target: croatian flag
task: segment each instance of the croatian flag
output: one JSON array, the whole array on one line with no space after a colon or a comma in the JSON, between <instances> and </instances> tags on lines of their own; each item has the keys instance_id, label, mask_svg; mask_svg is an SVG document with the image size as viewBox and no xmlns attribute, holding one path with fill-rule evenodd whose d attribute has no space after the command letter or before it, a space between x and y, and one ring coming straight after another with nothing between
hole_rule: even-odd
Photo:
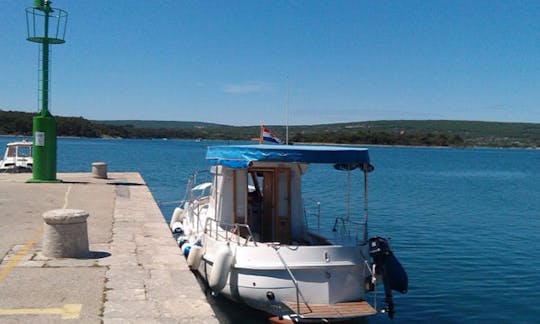
<instances>
[{"instance_id":1,"label":"croatian flag","mask_svg":"<svg viewBox=\"0 0 540 324\"><path fill-rule=\"evenodd\" d=\"M273 143L277 144L281 144L281 142L277 136L270 130L264 126L261 126L261 143L264 141Z\"/></svg>"}]
</instances>

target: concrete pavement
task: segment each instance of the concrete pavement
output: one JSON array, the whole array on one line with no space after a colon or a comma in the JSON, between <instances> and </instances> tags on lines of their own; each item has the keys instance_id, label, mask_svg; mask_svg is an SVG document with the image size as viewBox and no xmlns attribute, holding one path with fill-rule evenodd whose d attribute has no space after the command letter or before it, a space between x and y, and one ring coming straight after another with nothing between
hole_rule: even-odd
<instances>
[{"instance_id":1,"label":"concrete pavement","mask_svg":"<svg viewBox=\"0 0 540 324\"><path fill-rule=\"evenodd\" d=\"M62 183L29 184L24 181L29 178L29 174L0 174L0 323L36 322L41 323L55 323L59 321L73 321L87 323L215 323L219 322L194 276L189 270L148 188L138 173L109 173L109 179L94 179L90 173L57 174ZM41 242L42 214L46 211L59 208L83 209L89 213L88 226L90 253L85 259L51 259L41 255Z\"/></svg>"}]
</instances>

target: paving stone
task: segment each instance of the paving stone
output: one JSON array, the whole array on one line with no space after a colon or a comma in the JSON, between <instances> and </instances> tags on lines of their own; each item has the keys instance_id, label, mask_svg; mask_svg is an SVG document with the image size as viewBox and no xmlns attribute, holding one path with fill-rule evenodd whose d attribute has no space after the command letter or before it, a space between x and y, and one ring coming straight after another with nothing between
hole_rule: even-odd
<instances>
[{"instance_id":1,"label":"paving stone","mask_svg":"<svg viewBox=\"0 0 540 324\"><path fill-rule=\"evenodd\" d=\"M114 289L110 289L105 292L107 301L115 302L128 301L133 300L131 301L145 300L147 299L146 292L146 288L133 288L121 289L118 288Z\"/></svg>"},{"instance_id":2,"label":"paving stone","mask_svg":"<svg viewBox=\"0 0 540 324\"><path fill-rule=\"evenodd\" d=\"M108 301L105 303L104 314L104 318L124 318L130 320L130 319L147 318L156 318L159 314L153 302L145 300L144 301L124 300L119 301Z\"/></svg>"}]
</instances>

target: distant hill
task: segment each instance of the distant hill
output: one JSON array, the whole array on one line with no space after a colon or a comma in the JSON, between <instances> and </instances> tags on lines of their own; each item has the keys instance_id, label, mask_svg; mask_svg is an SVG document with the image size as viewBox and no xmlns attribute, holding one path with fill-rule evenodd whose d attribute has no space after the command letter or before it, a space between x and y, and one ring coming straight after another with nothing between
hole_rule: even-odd
<instances>
[{"instance_id":1,"label":"distant hill","mask_svg":"<svg viewBox=\"0 0 540 324\"><path fill-rule=\"evenodd\" d=\"M540 147L540 123L516 123L438 120L385 120L377 121L308 125L293 125L289 127L289 142L324 143L391 145L446 146L456 146L460 147L475 146L508 147ZM199 122L123 120L90 121L82 117L67 117L57 116L58 136L103 137L136 138L173 138L196 139L249 140L259 136L259 126L236 126ZM32 132L32 121L33 113L0 110L0 134L13 134L30 136ZM281 125L266 125L283 140L285 136L285 127Z\"/></svg>"},{"instance_id":2,"label":"distant hill","mask_svg":"<svg viewBox=\"0 0 540 324\"><path fill-rule=\"evenodd\" d=\"M371 143L376 140L367 136L354 136L360 133L373 134L384 142L375 144L385 144L384 139L394 142L399 142L400 136L405 138L403 145L410 145L411 136L419 137L417 145L422 145L422 137L439 138L439 142L448 139L455 139L450 145L465 146L535 147L540 147L540 123L519 123L447 120L382 120L376 121L307 125L295 125L289 126L290 137L293 141L346 143L365 142ZM246 139L258 136L259 126L232 126L208 123L194 122L154 121L94 121L98 123L121 126L129 126L141 128L147 127L164 129L173 128L186 130L195 128L213 130L219 129L236 134ZM283 139L285 135L285 127L281 125L267 125ZM462 140L461 144L455 141L457 136Z\"/></svg>"},{"instance_id":3,"label":"distant hill","mask_svg":"<svg viewBox=\"0 0 540 324\"><path fill-rule=\"evenodd\" d=\"M410 133L421 134L436 134L457 135L461 137L467 145L482 146L517 146L536 147L540 146L540 123L525 123L466 121L444 120L383 120L381 121L373 121L349 123L314 125L307 128L306 132L332 132L339 131L347 133L353 133L359 131L384 132L405 134Z\"/></svg>"},{"instance_id":4,"label":"distant hill","mask_svg":"<svg viewBox=\"0 0 540 324\"><path fill-rule=\"evenodd\" d=\"M347 128L363 127L375 130L398 131L430 132L451 133L459 134L467 138L491 136L502 137L521 137L538 136L540 133L540 123L517 123L495 122L471 121L439 120L384 120L382 121L371 121L358 123L342 124L337 124Z\"/></svg>"},{"instance_id":5,"label":"distant hill","mask_svg":"<svg viewBox=\"0 0 540 324\"><path fill-rule=\"evenodd\" d=\"M199 128L212 128L223 127L227 125L222 125L210 123L200 122L178 121L163 121L141 120L92 120L92 122L99 124L109 125L124 126L130 126L138 128Z\"/></svg>"}]
</instances>

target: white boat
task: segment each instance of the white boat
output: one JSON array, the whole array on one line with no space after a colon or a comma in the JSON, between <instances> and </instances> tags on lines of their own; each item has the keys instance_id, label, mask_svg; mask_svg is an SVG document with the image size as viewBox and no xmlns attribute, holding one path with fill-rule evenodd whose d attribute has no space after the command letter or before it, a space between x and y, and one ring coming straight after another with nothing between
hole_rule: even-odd
<instances>
[{"instance_id":1,"label":"white boat","mask_svg":"<svg viewBox=\"0 0 540 324\"><path fill-rule=\"evenodd\" d=\"M389 248L386 240L379 237L368 239L367 188L368 173L372 170L367 149L330 146L239 145L209 147L206 156L211 165L208 180L199 172L189 179L185 201L174 211L170 224L190 268L200 274L214 294L220 294L232 300L279 317L286 317L296 321L327 321L353 319L377 314L376 293L368 293L376 288L376 281L384 281L386 306L380 309L392 316L394 312L391 290L407 292L407 275ZM324 163L344 172L345 190L350 188L350 174L358 169L364 182L364 193L344 193L342 197L346 203L345 212L336 210L327 233L316 225L321 222L320 211L310 216L304 204L301 177L311 163ZM350 209L353 196L361 201L361 207L354 210ZM329 190L323 177L319 185L322 192ZM350 216L353 212L360 214L357 218ZM315 221L311 225L308 217L314 217Z\"/></svg>"},{"instance_id":2,"label":"white boat","mask_svg":"<svg viewBox=\"0 0 540 324\"><path fill-rule=\"evenodd\" d=\"M32 143L24 140L17 142L11 142L6 144L6 149L2 160L0 160L0 172L31 172L33 163L32 152Z\"/></svg>"}]
</instances>

